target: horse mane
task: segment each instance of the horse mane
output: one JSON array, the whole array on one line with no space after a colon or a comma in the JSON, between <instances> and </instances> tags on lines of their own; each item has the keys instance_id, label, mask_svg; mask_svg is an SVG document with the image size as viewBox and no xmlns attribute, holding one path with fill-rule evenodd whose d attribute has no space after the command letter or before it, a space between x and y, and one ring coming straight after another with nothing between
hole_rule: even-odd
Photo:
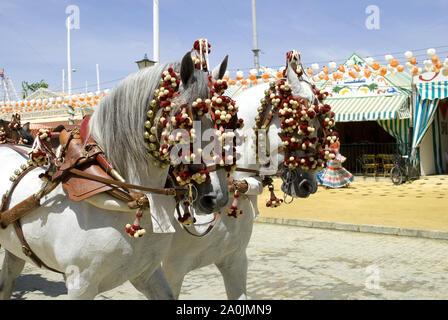
<instances>
[{"instance_id":1,"label":"horse mane","mask_svg":"<svg viewBox=\"0 0 448 320\"><path fill-rule=\"evenodd\" d=\"M89 124L92 137L104 151L106 156L125 179L131 183L141 183L144 176L149 177L150 169L161 169L152 166L152 159L149 155L145 145L144 133L145 129L146 114L150 108L150 102L154 96L154 91L159 88L159 82L164 71L171 67L176 73L180 73L180 62L162 64L142 69L130 75L123 80L104 97L93 114ZM199 70L195 70L194 77L186 87L183 83L180 88L181 93L179 97L171 101L178 106L182 103L190 103L198 97L206 97L209 91L207 74Z\"/></svg>"}]
</instances>

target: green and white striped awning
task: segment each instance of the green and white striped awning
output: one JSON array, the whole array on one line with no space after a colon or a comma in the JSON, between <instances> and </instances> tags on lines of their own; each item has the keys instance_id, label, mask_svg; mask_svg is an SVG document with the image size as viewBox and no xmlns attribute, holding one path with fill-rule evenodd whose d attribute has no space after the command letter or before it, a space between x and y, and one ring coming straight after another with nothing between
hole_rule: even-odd
<instances>
[{"instance_id":1,"label":"green and white striped awning","mask_svg":"<svg viewBox=\"0 0 448 320\"><path fill-rule=\"evenodd\" d=\"M405 119L410 118L409 103L408 96L403 94L396 94L398 95L362 97L336 98L329 98L324 102L331 106L333 112L335 112L335 120L338 122L361 121L370 121L394 119L396 118Z\"/></svg>"},{"instance_id":2,"label":"green and white striped awning","mask_svg":"<svg viewBox=\"0 0 448 320\"><path fill-rule=\"evenodd\" d=\"M421 82L416 85L418 91L421 96L421 100L428 99L432 99L430 100L439 99L444 99L448 97L448 81L435 81L433 82Z\"/></svg>"}]
</instances>

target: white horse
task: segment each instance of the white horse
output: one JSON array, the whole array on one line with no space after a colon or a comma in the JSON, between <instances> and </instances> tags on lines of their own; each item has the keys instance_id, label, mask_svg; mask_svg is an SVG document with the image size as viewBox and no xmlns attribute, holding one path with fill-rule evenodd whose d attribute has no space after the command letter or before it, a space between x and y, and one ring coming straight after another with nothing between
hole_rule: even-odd
<instances>
[{"instance_id":1,"label":"white horse","mask_svg":"<svg viewBox=\"0 0 448 320\"><path fill-rule=\"evenodd\" d=\"M211 264L215 264L223 276L225 286L228 299L246 299L247 261L246 249L251 236L254 218L258 214L257 203L257 196L262 193L263 189L260 177L250 173L236 171L233 175L234 179L247 181L248 191L239 198L238 207L243 210L243 214L236 218L221 214L220 218L210 233L203 237L195 237L182 230L180 225L175 226L176 230L170 249L162 264L163 272L159 271L153 275L152 280L153 285L158 282L156 278L165 276L177 299L179 295L184 277L190 271ZM283 152L277 153L278 148L283 145L278 134L280 130L280 120L278 116L274 115L271 122L267 137L271 150L269 168L263 167L255 160L254 151L251 147L256 143L253 139L253 128L257 114L257 109L260 105L260 100L265 96L265 92L269 87L269 83L252 87L233 97L239 107L238 116L244 119L245 126L243 134L247 134L247 141L237 149L243 155L237 166L257 170L263 169L267 176L271 175L276 172L284 160ZM295 169L296 174L291 188L282 187L290 196L304 198L317 191L317 185L315 173ZM287 74L287 80L292 86L293 96L305 98L311 103L314 99L314 94L309 83L298 78L289 66ZM189 227L192 233L200 234L206 230L213 217L199 216L196 226ZM284 186L286 176L282 176ZM228 205L232 203L232 198ZM160 282L164 282L163 278Z\"/></svg>"},{"instance_id":2,"label":"white horse","mask_svg":"<svg viewBox=\"0 0 448 320\"><path fill-rule=\"evenodd\" d=\"M175 201L173 197L151 193L146 194L150 202L150 211L145 210L140 224L148 231L142 238L134 239L125 232L125 225L133 220L136 211L131 212L113 199L103 194L93 197L88 201L75 202L69 199L60 184L56 189L42 199L40 207L21 218L25 238L36 255L48 266L64 274L69 299L92 299L98 294L118 286L128 280L148 298L150 294L167 298L172 298L171 288L165 283L150 287L149 279L169 250L174 230L172 226ZM128 183L155 188L164 188L169 168L155 167L145 148L144 132L146 115L155 91L158 87L162 72L171 67L181 75L180 95L173 99L173 104L191 103L198 98L206 99L209 95L208 74L195 69L189 52L180 63L161 64L141 70L127 77L103 99L91 118L90 125L91 134L108 158ZM16 278L20 275L26 262L32 262L22 251L21 244L13 228L10 224L6 229L0 230L0 242L6 251L0 278L0 298L10 298ZM196 186L199 199L195 203L195 211L208 213L217 211L228 202L227 176L224 169L220 168L210 174L210 181ZM4 194L11 186L9 178L18 167L27 161L23 155L7 147L0 147L0 157L2 164L0 175L0 194ZM37 176L45 170L38 168L26 175L18 185L12 196L10 208L37 191L43 184ZM202 128L206 130L214 125L209 115L202 117ZM153 232L153 223L159 223L160 233ZM98 208L103 206L110 209Z\"/></svg>"}]
</instances>

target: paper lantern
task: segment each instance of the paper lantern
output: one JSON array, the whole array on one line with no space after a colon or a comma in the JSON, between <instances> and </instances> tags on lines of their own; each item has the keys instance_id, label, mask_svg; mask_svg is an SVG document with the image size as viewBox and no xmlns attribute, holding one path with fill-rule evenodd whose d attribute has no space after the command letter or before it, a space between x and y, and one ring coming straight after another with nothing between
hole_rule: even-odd
<instances>
[{"instance_id":1,"label":"paper lantern","mask_svg":"<svg viewBox=\"0 0 448 320\"><path fill-rule=\"evenodd\" d=\"M356 63L353 67L358 73L361 69L359 65L357 64Z\"/></svg>"},{"instance_id":2,"label":"paper lantern","mask_svg":"<svg viewBox=\"0 0 448 320\"><path fill-rule=\"evenodd\" d=\"M398 65L397 68L398 73L399 72L403 72L404 70L404 66L402 65Z\"/></svg>"},{"instance_id":3,"label":"paper lantern","mask_svg":"<svg viewBox=\"0 0 448 320\"><path fill-rule=\"evenodd\" d=\"M387 68L383 67L382 67L379 72L379 75L382 76L386 75L387 73Z\"/></svg>"},{"instance_id":4,"label":"paper lantern","mask_svg":"<svg viewBox=\"0 0 448 320\"><path fill-rule=\"evenodd\" d=\"M415 66L417 62L416 58L414 57L412 57L409 61L411 64Z\"/></svg>"},{"instance_id":5,"label":"paper lantern","mask_svg":"<svg viewBox=\"0 0 448 320\"><path fill-rule=\"evenodd\" d=\"M413 57L413 53L410 51L406 51L404 54L405 58L408 60L409 60Z\"/></svg>"},{"instance_id":6,"label":"paper lantern","mask_svg":"<svg viewBox=\"0 0 448 320\"><path fill-rule=\"evenodd\" d=\"M394 59L392 55L388 54L389 55L385 55L385 59L387 63L392 63L390 62Z\"/></svg>"},{"instance_id":7,"label":"paper lantern","mask_svg":"<svg viewBox=\"0 0 448 320\"><path fill-rule=\"evenodd\" d=\"M371 66L374 62L374 59L371 57L369 57L365 59L365 60L367 64L367 65Z\"/></svg>"},{"instance_id":8,"label":"paper lantern","mask_svg":"<svg viewBox=\"0 0 448 320\"><path fill-rule=\"evenodd\" d=\"M339 65L338 70L342 73L346 72L345 71L345 69L344 65Z\"/></svg>"},{"instance_id":9,"label":"paper lantern","mask_svg":"<svg viewBox=\"0 0 448 320\"><path fill-rule=\"evenodd\" d=\"M312 72L311 68L307 68L307 74L311 76L312 74L313 76L313 70Z\"/></svg>"},{"instance_id":10,"label":"paper lantern","mask_svg":"<svg viewBox=\"0 0 448 320\"><path fill-rule=\"evenodd\" d=\"M381 66L380 65L378 62L374 62L372 65L372 69L376 71L380 69Z\"/></svg>"},{"instance_id":11,"label":"paper lantern","mask_svg":"<svg viewBox=\"0 0 448 320\"><path fill-rule=\"evenodd\" d=\"M424 60L423 64L424 64L426 70L428 71L432 68L433 64L431 60Z\"/></svg>"},{"instance_id":12,"label":"paper lantern","mask_svg":"<svg viewBox=\"0 0 448 320\"><path fill-rule=\"evenodd\" d=\"M278 79L283 78L283 73L281 72L277 72L276 76Z\"/></svg>"},{"instance_id":13,"label":"paper lantern","mask_svg":"<svg viewBox=\"0 0 448 320\"><path fill-rule=\"evenodd\" d=\"M439 61L438 58L438 56L437 55L433 55L431 58L431 61L435 64Z\"/></svg>"},{"instance_id":14,"label":"paper lantern","mask_svg":"<svg viewBox=\"0 0 448 320\"><path fill-rule=\"evenodd\" d=\"M327 66L324 66L322 69L322 71L326 76L329 72L329 70Z\"/></svg>"},{"instance_id":15,"label":"paper lantern","mask_svg":"<svg viewBox=\"0 0 448 320\"><path fill-rule=\"evenodd\" d=\"M433 57L435 54L436 56L436 50L433 48L431 48L427 50L427 52L428 56Z\"/></svg>"},{"instance_id":16,"label":"paper lantern","mask_svg":"<svg viewBox=\"0 0 448 320\"><path fill-rule=\"evenodd\" d=\"M337 64L334 62L330 62L329 64L329 68L333 71L337 69Z\"/></svg>"},{"instance_id":17,"label":"paper lantern","mask_svg":"<svg viewBox=\"0 0 448 320\"><path fill-rule=\"evenodd\" d=\"M349 77L350 75L354 80L357 76L356 72L352 71L354 70L349 70L348 75L349 73Z\"/></svg>"},{"instance_id":18,"label":"paper lantern","mask_svg":"<svg viewBox=\"0 0 448 320\"><path fill-rule=\"evenodd\" d=\"M447 69L446 67L442 69L441 72L443 76L448 76L448 67Z\"/></svg>"},{"instance_id":19,"label":"paper lantern","mask_svg":"<svg viewBox=\"0 0 448 320\"><path fill-rule=\"evenodd\" d=\"M397 59L393 59L390 63L390 66L395 68L396 67L399 65L399 61Z\"/></svg>"},{"instance_id":20,"label":"paper lantern","mask_svg":"<svg viewBox=\"0 0 448 320\"><path fill-rule=\"evenodd\" d=\"M365 68L364 71L364 75L367 79L368 78L371 76L371 73L369 69L367 68Z\"/></svg>"},{"instance_id":21,"label":"paper lantern","mask_svg":"<svg viewBox=\"0 0 448 320\"><path fill-rule=\"evenodd\" d=\"M244 78L244 74L243 71L240 70L236 72L236 80L242 80Z\"/></svg>"}]
</instances>

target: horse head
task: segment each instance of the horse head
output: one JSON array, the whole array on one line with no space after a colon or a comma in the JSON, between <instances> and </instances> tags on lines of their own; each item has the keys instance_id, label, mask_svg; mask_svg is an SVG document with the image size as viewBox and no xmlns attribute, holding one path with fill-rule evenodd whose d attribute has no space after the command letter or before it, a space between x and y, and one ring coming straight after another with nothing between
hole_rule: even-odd
<instances>
[{"instance_id":1,"label":"horse head","mask_svg":"<svg viewBox=\"0 0 448 320\"><path fill-rule=\"evenodd\" d=\"M216 166L216 170L208 170L209 164L202 161L200 156L191 149L192 137L201 137L203 131L214 127L214 121L208 112L201 112L193 106L200 98L202 102L209 98L211 93L208 74L195 68L190 52L179 62L160 64L140 70L120 82L102 101L93 114L89 124L90 132L107 157L127 182L144 186L162 188L169 184L174 187L186 189L187 198L183 202L194 207L196 211L206 213L217 210L228 202L227 179L225 167ZM200 126L193 128L193 122L199 122ZM169 213L169 205L164 205L167 209L159 208ZM174 204L174 197L165 201ZM177 199L177 204L182 201ZM155 210L154 205L151 211Z\"/></svg>"},{"instance_id":2,"label":"horse head","mask_svg":"<svg viewBox=\"0 0 448 320\"><path fill-rule=\"evenodd\" d=\"M5 141L9 141L13 143L28 145L32 145L34 141L34 137L31 134L29 129L30 123L28 122L22 126L20 120L20 114L13 114L11 122L4 120L0 120L0 127L5 135Z\"/></svg>"},{"instance_id":3,"label":"horse head","mask_svg":"<svg viewBox=\"0 0 448 320\"><path fill-rule=\"evenodd\" d=\"M275 175L280 173L282 180L282 191L293 198L298 197L305 198L317 191L316 171L325 167L326 160L332 155L327 149L329 144L337 138L332 129L334 125L333 114L330 107L322 102L326 97L326 93L312 85L304 74L303 69L298 52L292 51L287 54L287 67L285 71L286 79L283 79L246 90L237 97L238 103L245 106L245 110L250 109L245 104L249 103L248 97L255 95L261 96L261 104L258 108L253 127L255 133L249 144L255 147L255 156L251 159L261 166L260 171L262 175Z\"/></svg>"}]
</instances>

